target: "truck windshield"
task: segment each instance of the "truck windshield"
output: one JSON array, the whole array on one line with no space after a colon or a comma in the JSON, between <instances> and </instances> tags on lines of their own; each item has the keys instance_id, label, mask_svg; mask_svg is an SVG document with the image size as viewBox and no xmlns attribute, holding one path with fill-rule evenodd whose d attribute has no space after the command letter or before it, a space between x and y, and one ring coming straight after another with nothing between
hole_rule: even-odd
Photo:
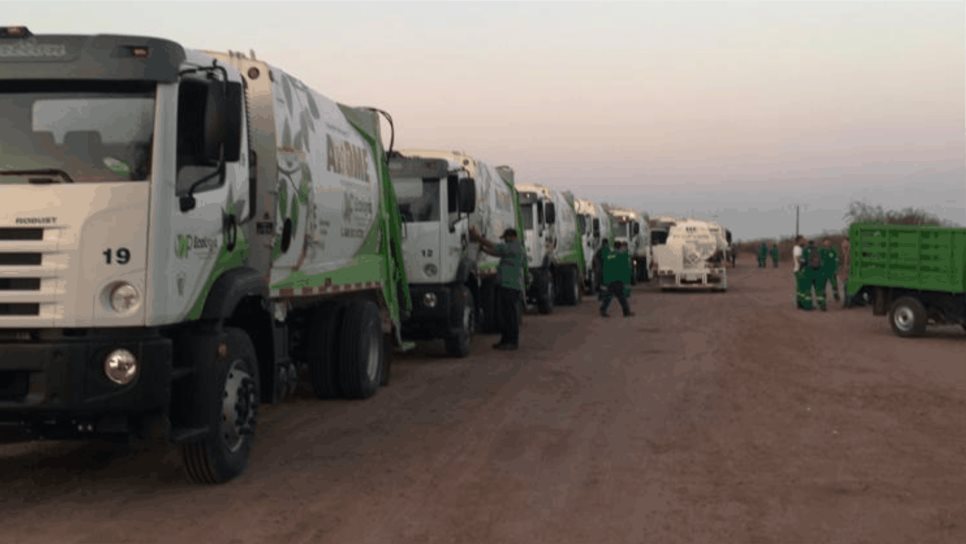
<instances>
[{"instance_id":1,"label":"truck windshield","mask_svg":"<svg viewBox=\"0 0 966 544\"><path fill-rule=\"evenodd\" d=\"M403 222L411 223L418 222L435 222L440 220L441 201L440 196L440 180L436 178L394 178L393 182L400 211Z\"/></svg>"},{"instance_id":2,"label":"truck windshield","mask_svg":"<svg viewBox=\"0 0 966 544\"><path fill-rule=\"evenodd\" d=\"M533 204L523 204L520 206L521 210L522 219L524 230L533 230L534 226L533 208Z\"/></svg>"},{"instance_id":3,"label":"truck windshield","mask_svg":"<svg viewBox=\"0 0 966 544\"><path fill-rule=\"evenodd\" d=\"M153 83L95 82L23 82L5 83L0 93L0 183L57 182L106 182L147 180L150 172L155 106L155 87Z\"/></svg>"}]
</instances>

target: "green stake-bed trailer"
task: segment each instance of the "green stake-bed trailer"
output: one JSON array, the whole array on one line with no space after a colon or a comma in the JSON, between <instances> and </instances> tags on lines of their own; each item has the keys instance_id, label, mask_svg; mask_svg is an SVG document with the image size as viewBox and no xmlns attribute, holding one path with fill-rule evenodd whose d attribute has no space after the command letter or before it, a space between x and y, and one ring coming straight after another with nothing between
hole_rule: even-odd
<instances>
[{"instance_id":1,"label":"green stake-bed trailer","mask_svg":"<svg viewBox=\"0 0 966 544\"><path fill-rule=\"evenodd\" d=\"M959 324L966 330L966 228L872 224L855 224L850 227L850 264L846 297L850 300L860 296L871 297L874 315L888 315L892 328L897 335L905 337L922 335L928 324Z\"/></svg>"}]
</instances>

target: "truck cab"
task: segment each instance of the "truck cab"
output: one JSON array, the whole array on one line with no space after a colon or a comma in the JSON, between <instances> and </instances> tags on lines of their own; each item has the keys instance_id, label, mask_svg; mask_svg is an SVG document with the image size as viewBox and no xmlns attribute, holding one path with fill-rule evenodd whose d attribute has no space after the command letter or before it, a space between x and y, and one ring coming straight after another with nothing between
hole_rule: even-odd
<instances>
[{"instance_id":1,"label":"truck cab","mask_svg":"<svg viewBox=\"0 0 966 544\"><path fill-rule=\"evenodd\" d=\"M302 364L308 367L317 396L368 397L389 380L384 341L398 337L398 319L409 304L404 271L399 264L398 218L386 172L376 112L334 103L278 69L237 55L186 49L173 41L139 36L93 35L35 35L23 27L0 28L0 178L6 195L0 206L0 436L19 439L125 436L165 440L180 447L187 477L195 483L221 483L239 475L248 464L260 403L276 402L294 391Z\"/></svg>"},{"instance_id":2,"label":"truck cab","mask_svg":"<svg viewBox=\"0 0 966 544\"><path fill-rule=\"evenodd\" d=\"M553 269L555 262L555 248L557 244L556 221L556 206L549 188L535 184L517 184L523 225L523 238L527 254L527 264L533 280L527 293L528 303L535 304L540 313L547 314L552 311L556 297Z\"/></svg>"},{"instance_id":3,"label":"truck cab","mask_svg":"<svg viewBox=\"0 0 966 544\"><path fill-rule=\"evenodd\" d=\"M402 223L404 261L414 306L411 316L403 324L403 336L413 339L444 339L448 355L463 357L469 355L469 345L480 315L477 303L480 293L479 259L482 254L477 244L469 242L468 230L472 214L477 211L477 180L481 173L475 160L460 153L419 150L404 150L390 158L389 165Z\"/></svg>"},{"instance_id":4,"label":"truck cab","mask_svg":"<svg viewBox=\"0 0 966 544\"><path fill-rule=\"evenodd\" d=\"M610 213L614 219L615 229L615 241L627 243L629 252L632 257L632 283L649 280L652 258L649 227L648 222L637 212L625 209L611 209Z\"/></svg>"},{"instance_id":5,"label":"truck cab","mask_svg":"<svg viewBox=\"0 0 966 544\"><path fill-rule=\"evenodd\" d=\"M609 221L603 208L600 204L584 199L575 199L575 208L586 267L584 286L587 293L592 294L599 290L601 281L601 270L596 258L597 253L600 249L603 239L609 238Z\"/></svg>"}]
</instances>

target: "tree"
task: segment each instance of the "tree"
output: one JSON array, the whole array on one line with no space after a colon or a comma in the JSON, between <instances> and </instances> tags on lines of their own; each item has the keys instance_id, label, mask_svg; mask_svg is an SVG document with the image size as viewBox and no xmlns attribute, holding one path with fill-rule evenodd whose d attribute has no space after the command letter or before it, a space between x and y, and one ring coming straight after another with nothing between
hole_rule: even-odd
<instances>
[{"instance_id":1,"label":"tree","mask_svg":"<svg viewBox=\"0 0 966 544\"><path fill-rule=\"evenodd\" d=\"M898 210L886 210L880 205L874 205L861 201L852 201L849 206L844 218L849 224L860 222L912 225L948 225L949 223L935 215L919 208L909 207Z\"/></svg>"}]
</instances>

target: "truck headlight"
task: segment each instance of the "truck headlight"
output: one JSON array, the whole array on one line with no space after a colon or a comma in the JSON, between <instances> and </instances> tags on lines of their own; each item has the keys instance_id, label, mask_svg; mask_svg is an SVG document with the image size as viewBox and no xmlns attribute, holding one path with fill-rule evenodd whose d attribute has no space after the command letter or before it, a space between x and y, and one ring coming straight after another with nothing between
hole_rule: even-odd
<instances>
[{"instance_id":1,"label":"truck headlight","mask_svg":"<svg viewBox=\"0 0 966 544\"><path fill-rule=\"evenodd\" d=\"M113 382L119 385L126 385L132 382L138 373L139 367L137 360L133 353L125 349L118 349L109 353L104 361L104 371L106 376Z\"/></svg>"},{"instance_id":2,"label":"truck headlight","mask_svg":"<svg viewBox=\"0 0 966 544\"><path fill-rule=\"evenodd\" d=\"M433 277L438 273L438 269L436 265L430 263L424 266L424 273L429 277Z\"/></svg>"},{"instance_id":3,"label":"truck headlight","mask_svg":"<svg viewBox=\"0 0 966 544\"><path fill-rule=\"evenodd\" d=\"M140 302L140 294L134 286L126 282L120 283L113 287L110 293L110 303L113 310L119 313L127 313L136 308Z\"/></svg>"},{"instance_id":4,"label":"truck headlight","mask_svg":"<svg viewBox=\"0 0 966 544\"><path fill-rule=\"evenodd\" d=\"M434 308L437 303L437 297L435 293L425 293L423 297L423 303L426 307L430 308Z\"/></svg>"}]
</instances>

